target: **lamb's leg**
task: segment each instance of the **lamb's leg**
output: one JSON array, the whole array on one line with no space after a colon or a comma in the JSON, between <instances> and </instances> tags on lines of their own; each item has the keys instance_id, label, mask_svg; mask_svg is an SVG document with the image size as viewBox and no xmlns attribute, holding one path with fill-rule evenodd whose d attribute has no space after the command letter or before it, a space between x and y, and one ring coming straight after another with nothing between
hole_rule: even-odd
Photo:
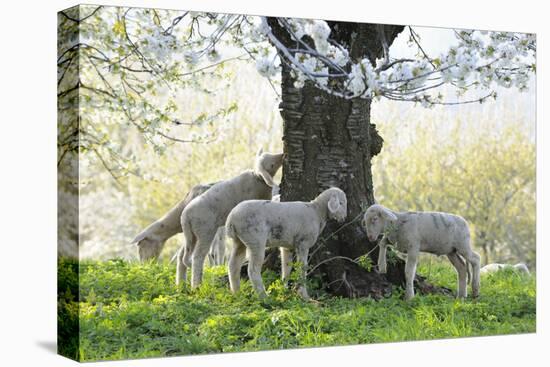
<instances>
[{"instance_id":1,"label":"lamb's leg","mask_svg":"<svg viewBox=\"0 0 550 367\"><path fill-rule=\"evenodd\" d=\"M192 288L197 288L201 284L203 275L204 262L206 257L209 252L211 244L213 239L214 233L206 231L205 230L202 234L197 236L198 240L192 255L192 273L191 284Z\"/></svg>"},{"instance_id":2,"label":"lamb's leg","mask_svg":"<svg viewBox=\"0 0 550 367\"><path fill-rule=\"evenodd\" d=\"M379 244L378 268L378 272L384 274L387 272L386 252L387 246L386 238L384 237L383 237Z\"/></svg>"},{"instance_id":3,"label":"lamb's leg","mask_svg":"<svg viewBox=\"0 0 550 367\"><path fill-rule=\"evenodd\" d=\"M458 276L458 283L457 298L465 298L467 295L467 265L457 253L454 252L447 255L449 260L455 268L457 272Z\"/></svg>"},{"instance_id":4,"label":"lamb's leg","mask_svg":"<svg viewBox=\"0 0 550 367\"><path fill-rule=\"evenodd\" d=\"M188 258L190 253L192 252L196 244L196 237L193 233L191 229L188 221L183 217L181 222L183 234L183 244L181 248L180 248L176 257L177 262L176 279L176 286L187 281L187 268L190 267L191 263Z\"/></svg>"},{"instance_id":5,"label":"lamb's leg","mask_svg":"<svg viewBox=\"0 0 550 367\"><path fill-rule=\"evenodd\" d=\"M197 239L191 231L188 232L184 231L184 235L185 241L184 239L185 246L184 244L183 249L182 260L186 267L191 267L192 265L192 255L196 246L197 242Z\"/></svg>"},{"instance_id":6,"label":"lamb's leg","mask_svg":"<svg viewBox=\"0 0 550 367\"><path fill-rule=\"evenodd\" d=\"M246 255L246 247L238 237L233 238L233 247L230 256L228 264L228 268L230 288L233 293L238 292L240 288L240 270L245 259Z\"/></svg>"},{"instance_id":7,"label":"lamb's leg","mask_svg":"<svg viewBox=\"0 0 550 367\"><path fill-rule=\"evenodd\" d=\"M480 287L480 259L481 261L480 255L468 248L468 251L464 251L465 253L460 254L471 264L472 268L472 297L476 299L479 295Z\"/></svg>"},{"instance_id":8,"label":"lamb's leg","mask_svg":"<svg viewBox=\"0 0 550 367\"><path fill-rule=\"evenodd\" d=\"M280 248L281 260L281 276L283 283L286 286L292 268L291 266L292 254L291 250L287 248L282 247Z\"/></svg>"},{"instance_id":9,"label":"lamb's leg","mask_svg":"<svg viewBox=\"0 0 550 367\"><path fill-rule=\"evenodd\" d=\"M414 249L409 249L407 255L406 263L405 268L406 286L405 293L405 300L411 300L414 296L414 281L416 270L417 263L418 259L418 250Z\"/></svg>"},{"instance_id":10,"label":"lamb's leg","mask_svg":"<svg viewBox=\"0 0 550 367\"><path fill-rule=\"evenodd\" d=\"M224 264L225 250L225 241L224 239L219 241L216 253L217 257L216 265L222 265Z\"/></svg>"},{"instance_id":11,"label":"lamb's leg","mask_svg":"<svg viewBox=\"0 0 550 367\"><path fill-rule=\"evenodd\" d=\"M224 236L223 232L224 228L223 226L217 229L214 239L211 245L211 249L208 255L209 262L211 266L218 266L223 264L224 248L225 244L224 243Z\"/></svg>"},{"instance_id":12,"label":"lamb's leg","mask_svg":"<svg viewBox=\"0 0 550 367\"><path fill-rule=\"evenodd\" d=\"M298 287L298 294L305 300L309 300L310 298L307 291L306 280L307 275L308 255L308 247L304 246L298 246L296 250L297 261L301 263L300 275L300 279Z\"/></svg>"},{"instance_id":13,"label":"lamb's leg","mask_svg":"<svg viewBox=\"0 0 550 367\"><path fill-rule=\"evenodd\" d=\"M211 253L213 252L209 252L207 256L208 258L208 262L210 267L217 265L216 263L214 254Z\"/></svg>"},{"instance_id":14,"label":"lamb's leg","mask_svg":"<svg viewBox=\"0 0 550 367\"><path fill-rule=\"evenodd\" d=\"M263 264L265 256L265 242L263 243L247 244L249 252L248 275L253 287L261 299L267 296L263 283L261 275L261 271Z\"/></svg>"},{"instance_id":15,"label":"lamb's leg","mask_svg":"<svg viewBox=\"0 0 550 367\"><path fill-rule=\"evenodd\" d=\"M187 267L184 263L183 260L185 249L185 245L182 245L178 251L177 255L176 256L177 263L176 278L176 285L179 285L185 283L187 279Z\"/></svg>"},{"instance_id":16,"label":"lamb's leg","mask_svg":"<svg viewBox=\"0 0 550 367\"><path fill-rule=\"evenodd\" d=\"M183 226L184 229L183 234L183 244L180 248L176 257L177 261L176 270L176 285L177 285L187 282L187 269L191 264L186 258L191 250L192 251L195 246L195 242L197 239L189 227L190 226Z\"/></svg>"}]
</instances>

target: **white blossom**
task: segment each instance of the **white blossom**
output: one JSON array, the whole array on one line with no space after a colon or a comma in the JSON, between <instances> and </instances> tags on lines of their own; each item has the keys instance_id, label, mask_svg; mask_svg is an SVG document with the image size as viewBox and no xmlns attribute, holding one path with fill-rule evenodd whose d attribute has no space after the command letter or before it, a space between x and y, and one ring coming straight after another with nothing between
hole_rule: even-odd
<instances>
[{"instance_id":1,"label":"white blossom","mask_svg":"<svg viewBox=\"0 0 550 367\"><path fill-rule=\"evenodd\" d=\"M191 50L190 51L186 51L184 54L184 59L188 65L192 67L198 64L199 60L199 54Z\"/></svg>"},{"instance_id":2,"label":"white blossom","mask_svg":"<svg viewBox=\"0 0 550 367\"><path fill-rule=\"evenodd\" d=\"M274 64L274 58L272 57L261 57L256 60L256 68L257 70L260 74L261 75L265 77L272 77L277 73L278 69Z\"/></svg>"}]
</instances>

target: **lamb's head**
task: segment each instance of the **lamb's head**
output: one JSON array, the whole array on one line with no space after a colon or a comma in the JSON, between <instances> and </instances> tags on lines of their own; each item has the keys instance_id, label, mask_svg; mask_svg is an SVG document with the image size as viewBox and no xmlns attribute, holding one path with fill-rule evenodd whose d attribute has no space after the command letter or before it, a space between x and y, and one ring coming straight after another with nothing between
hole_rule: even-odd
<instances>
[{"instance_id":1,"label":"lamb's head","mask_svg":"<svg viewBox=\"0 0 550 367\"><path fill-rule=\"evenodd\" d=\"M328 217L341 223L346 219L347 215L347 200L345 192L338 188L334 187L326 190L319 195L327 198Z\"/></svg>"},{"instance_id":2,"label":"lamb's head","mask_svg":"<svg viewBox=\"0 0 550 367\"><path fill-rule=\"evenodd\" d=\"M374 242L385 229L389 225L397 223L397 216L388 209L378 204L374 204L368 208L364 215L362 223L367 233L368 241Z\"/></svg>"},{"instance_id":3,"label":"lamb's head","mask_svg":"<svg viewBox=\"0 0 550 367\"><path fill-rule=\"evenodd\" d=\"M138 259L142 262L158 258L162 249L164 244L164 240L159 238L150 232L146 229L135 237L131 243L136 243L138 251Z\"/></svg>"},{"instance_id":4,"label":"lamb's head","mask_svg":"<svg viewBox=\"0 0 550 367\"><path fill-rule=\"evenodd\" d=\"M264 181L268 186L272 187L276 186L273 178L282 164L283 160L283 153L277 154L267 153L263 153L262 148L257 153L255 161L254 170L257 175L261 176Z\"/></svg>"}]
</instances>

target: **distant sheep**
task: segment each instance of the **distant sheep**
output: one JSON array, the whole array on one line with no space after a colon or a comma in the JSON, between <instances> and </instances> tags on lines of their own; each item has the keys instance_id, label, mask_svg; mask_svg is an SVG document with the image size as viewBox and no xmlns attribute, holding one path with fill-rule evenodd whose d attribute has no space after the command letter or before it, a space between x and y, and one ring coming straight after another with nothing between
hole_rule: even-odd
<instances>
[{"instance_id":1,"label":"distant sheep","mask_svg":"<svg viewBox=\"0 0 550 367\"><path fill-rule=\"evenodd\" d=\"M167 212L164 216L152 223L139 233L131 242L137 245L139 259L143 262L152 259L158 258L167 240L173 236L182 232L180 218L184 209L192 200L205 192L212 187L215 183L210 183L204 185L200 184L191 188L186 197Z\"/></svg>"},{"instance_id":2,"label":"distant sheep","mask_svg":"<svg viewBox=\"0 0 550 367\"><path fill-rule=\"evenodd\" d=\"M272 179L282 164L283 154L276 154L264 153L260 150L257 154L255 162L254 170L248 170L233 178L217 183L204 193L193 200L186 206L181 215L181 225L184 236L184 243L177 255L177 261L176 284L186 280L186 272L188 267L192 267L191 287L196 288L202 280L204 260L209 252L211 244L218 227L223 226L230 211L238 204L243 201L253 199L271 199L272 187L276 185Z\"/></svg>"},{"instance_id":3,"label":"distant sheep","mask_svg":"<svg viewBox=\"0 0 550 367\"><path fill-rule=\"evenodd\" d=\"M386 245L394 245L399 252L407 253L405 270L406 284L405 299L409 300L414 297L413 283L415 276L418 257L420 251L440 255L446 255L458 273L458 287L457 298L463 298L467 296L467 285L468 263L472 265L472 296L476 298L479 294L480 282L480 256L470 248L470 234L467 222L462 217L452 214L436 212L394 212L380 205L376 204L368 208L363 219L363 225L366 229L369 240L373 243L382 234L379 251L378 268L380 273L386 273Z\"/></svg>"},{"instance_id":4,"label":"distant sheep","mask_svg":"<svg viewBox=\"0 0 550 367\"><path fill-rule=\"evenodd\" d=\"M518 263L514 265L509 264L505 264L493 263L491 264L485 265L485 266L481 268L480 273L482 274L493 273L506 269L511 269L516 271L520 273L530 274L530 272L526 264L522 263Z\"/></svg>"},{"instance_id":5,"label":"distant sheep","mask_svg":"<svg viewBox=\"0 0 550 367\"><path fill-rule=\"evenodd\" d=\"M340 222L344 221L347 215L347 201L345 193L337 188L331 188L324 191L311 202L281 202L257 200L250 200L241 203L234 208L229 215L226 222L226 235L233 240L233 247L228 263L230 287L232 292L237 292L240 287L240 269L244 261L247 250L249 255L248 274L256 292L262 297L266 296L265 290L261 276L261 270L264 259L266 247L281 247L282 279L286 280L290 273L291 250L296 251L297 260L302 263L302 280L297 292L305 299L309 298L305 284L307 262L309 249L314 245L329 219L334 219Z\"/></svg>"}]
</instances>

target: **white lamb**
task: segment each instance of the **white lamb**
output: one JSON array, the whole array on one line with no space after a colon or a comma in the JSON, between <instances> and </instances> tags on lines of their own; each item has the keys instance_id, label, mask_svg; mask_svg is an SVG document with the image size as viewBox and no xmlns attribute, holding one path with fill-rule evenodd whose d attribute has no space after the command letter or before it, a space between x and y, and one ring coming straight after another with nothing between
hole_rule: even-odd
<instances>
[{"instance_id":1,"label":"white lamb","mask_svg":"<svg viewBox=\"0 0 550 367\"><path fill-rule=\"evenodd\" d=\"M383 237L380 241L378 268L380 273L386 273L386 245L393 245L399 251L407 254L405 269L406 284L405 299L409 300L414 297L414 290L413 286L418 258L420 251L440 255L446 255L458 273L458 287L457 298L463 298L467 296L467 285L468 263L472 265L472 296L476 298L479 294L480 282L480 256L470 248L470 234L468 224L462 217L452 214L436 212L394 212L380 205L376 204L368 208L363 219L363 225L366 230L369 239L372 243L383 233Z\"/></svg>"},{"instance_id":2,"label":"white lamb","mask_svg":"<svg viewBox=\"0 0 550 367\"><path fill-rule=\"evenodd\" d=\"M164 216L152 223L139 233L131 242L137 245L139 259L143 262L152 259L157 259L167 240L173 236L182 232L180 218L185 207L195 198L205 192L215 184L213 183L203 185L199 184L191 188L186 197L169 210Z\"/></svg>"},{"instance_id":3,"label":"white lamb","mask_svg":"<svg viewBox=\"0 0 550 367\"><path fill-rule=\"evenodd\" d=\"M249 259L248 268L248 274L255 290L261 298L266 296L265 290L261 276L261 270L264 259L266 247L281 247L282 278L284 282L288 278L290 271L291 250L296 250L297 259L302 265L302 278L298 288L298 293L305 299L309 298L305 284L307 262L309 249L315 244L325 225L328 220L334 219L340 222L344 221L347 215L347 201L345 193L337 188L331 188L324 191L311 202L281 202L257 200L250 200L241 203L234 208L229 215L226 222L226 235L233 240L233 248L228 262L230 287L232 292L237 292L240 287L240 270L248 250Z\"/></svg>"},{"instance_id":4,"label":"white lamb","mask_svg":"<svg viewBox=\"0 0 550 367\"><path fill-rule=\"evenodd\" d=\"M520 273L530 274L530 272L526 264L522 263L518 263L514 265L509 264L505 264L494 263L486 265L485 266L481 268L480 273L482 274L493 273L506 269L512 269Z\"/></svg>"},{"instance_id":5,"label":"white lamb","mask_svg":"<svg viewBox=\"0 0 550 367\"><path fill-rule=\"evenodd\" d=\"M181 215L181 225L184 236L184 243L178 252L176 262L177 260L176 284L186 280L186 272L188 267L192 267L191 287L196 288L202 280L204 261L208 253L217 228L224 225L228 214L236 205L243 201L253 199L271 199L272 188L275 184L272 178L281 166L283 154L262 153L261 149L256 157L254 170L248 170L233 178L217 183L204 193L193 200L183 211Z\"/></svg>"}]
</instances>

